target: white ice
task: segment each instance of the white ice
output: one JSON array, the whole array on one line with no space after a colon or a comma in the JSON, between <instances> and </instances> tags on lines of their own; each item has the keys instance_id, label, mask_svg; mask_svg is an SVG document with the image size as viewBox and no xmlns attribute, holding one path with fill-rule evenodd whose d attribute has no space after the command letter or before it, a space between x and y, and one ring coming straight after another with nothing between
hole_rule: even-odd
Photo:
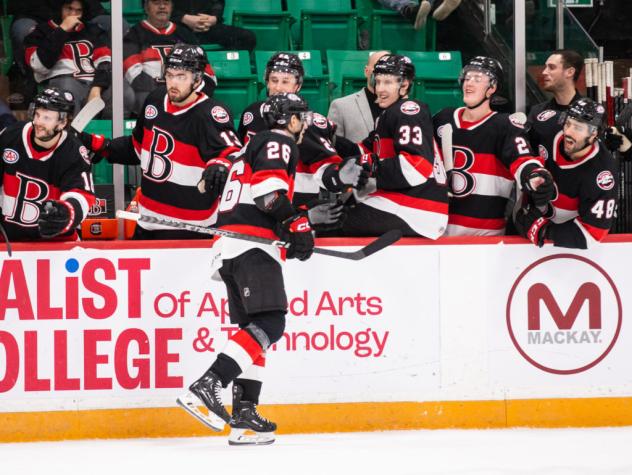
<instances>
[{"instance_id":1,"label":"white ice","mask_svg":"<svg viewBox=\"0 0 632 475\"><path fill-rule=\"evenodd\" d=\"M402 475L417 474L492 475L537 474L541 475L632 474L632 427L620 428L539 430L535 429L488 430L440 430L294 435L280 435L274 445L254 447L229 447L224 437L72 441L10 444L0 444L0 475L141 475L290 475Z\"/></svg>"}]
</instances>

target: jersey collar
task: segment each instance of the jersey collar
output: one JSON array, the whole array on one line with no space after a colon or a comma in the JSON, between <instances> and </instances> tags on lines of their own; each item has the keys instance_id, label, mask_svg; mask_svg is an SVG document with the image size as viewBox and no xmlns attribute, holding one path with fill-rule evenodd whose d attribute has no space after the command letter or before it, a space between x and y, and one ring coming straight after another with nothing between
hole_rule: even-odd
<instances>
[{"instance_id":1,"label":"jersey collar","mask_svg":"<svg viewBox=\"0 0 632 475\"><path fill-rule=\"evenodd\" d=\"M169 100L168 93L165 93L164 106L164 111L170 114L175 115L180 115L186 112L201 103L207 100L208 96L201 92L197 92L198 96L195 101L191 103L181 107L174 104Z\"/></svg>"},{"instance_id":2,"label":"jersey collar","mask_svg":"<svg viewBox=\"0 0 632 475\"><path fill-rule=\"evenodd\" d=\"M168 35L172 34L175 30L176 26L173 22L169 22L165 28L161 29L157 28L152 25L146 20L141 20L141 26L150 31L158 35Z\"/></svg>"},{"instance_id":3,"label":"jersey collar","mask_svg":"<svg viewBox=\"0 0 632 475\"><path fill-rule=\"evenodd\" d=\"M31 138L31 131L33 130L33 126L32 122L28 122L23 128L22 133L23 144L29 158L40 161L44 161L48 160L64 141L67 136L67 132L63 130L59 139L54 146L47 150L39 151L35 148Z\"/></svg>"},{"instance_id":4,"label":"jersey collar","mask_svg":"<svg viewBox=\"0 0 632 475\"><path fill-rule=\"evenodd\" d=\"M462 119L463 112L465 111L465 107L460 107L462 108L457 108L454 112L454 121L457 127L458 128L466 130L472 130L478 127L484 123L497 113L496 111L492 111L488 114L479 120L475 122L467 122Z\"/></svg>"},{"instance_id":5,"label":"jersey collar","mask_svg":"<svg viewBox=\"0 0 632 475\"><path fill-rule=\"evenodd\" d=\"M589 148L586 153L576 160L569 160L563 151L563 131L560 131L555 137L553 150L555 163L562 169L568 169L577 167L585 163L597 155L599 151L599 142L595 141Z\"/></svg>"}]
</instances>

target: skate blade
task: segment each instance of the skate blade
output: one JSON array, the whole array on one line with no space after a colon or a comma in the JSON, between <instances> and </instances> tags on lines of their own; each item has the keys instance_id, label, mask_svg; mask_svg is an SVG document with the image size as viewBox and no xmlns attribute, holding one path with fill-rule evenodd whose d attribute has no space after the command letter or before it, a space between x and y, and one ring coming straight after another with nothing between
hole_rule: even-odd
<instances>
[{"instance_id":1,"label":"skate blade","mask_svg":"<svg viewBox=\"0 0 632 475\"><path fill-rule=\"evenodd\" d=\"M205 406L193 393L189 392L188 393L176 399L177 404L194 417L211 429L217 432L221 432L225 426L225 421L213 413L209 411L207 415L201 412L198 406Z\"/></svg>"},{"instance_id":2,"label":"skate blade","mask_svg":"<svg viewBox=\"0 0 632 475\"><path fill-rule=\"evenodd\" d=\"M255 432L251 430L232 428L228 441L229 445L269 445L275 442L275 432Z\"/></svg>"}]
</instances>

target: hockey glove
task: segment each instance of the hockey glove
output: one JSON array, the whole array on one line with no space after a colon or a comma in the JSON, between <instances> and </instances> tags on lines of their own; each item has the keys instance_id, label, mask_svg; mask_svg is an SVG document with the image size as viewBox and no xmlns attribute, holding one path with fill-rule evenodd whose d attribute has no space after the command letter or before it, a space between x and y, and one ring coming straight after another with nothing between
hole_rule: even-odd
<instances>
[{"instance_id":1,"label":"hockey glove","mask_svg":"<svg viewBox=\"0 0 632 475\"><path fill-rule=\"evenodd\" d=\"M282 240L291 243L287 250L287 259L297 258L301 261L307 260L312 255L314 246L314 240L311 227L308 218L303 214L297 214L281 222L281 231L280 236Z\"/></svg>"},{"instance_id":2,"label":"hockey glove","mask_svg":"<svg viewBox=\"0 0 632 475\"><path fill-rule=\"evenodd\" d=\"M65 201L52 200L48 200L43 203L40 213L38 224L39 233L43 238L48 239L67 233L71 229L75 219L75 211L72 205Z\"/></svg>"},{"instance_id":3,"label":"hockey glove","mask_svg":"<svg viewBox=\"0 0 632 475\"><path fill-rule=\"evenodd\" d=\"M92 162L94 164L98 163L109 155L110 140L99 134L92 134L85 132L75 131L77 138L93 153Z\"/></svg>"},{"instance_id":4,"label":"hockey glove","mask_svg":"<svg viewBox=\"0 0 632 475\"><path fill-rule=\"evenodd\" d=\"M618 126L614 127L610 127L605 131L604 138L605 147L612 152L618 151L625 154L632 146L632 131L629 129L622 126Z\"/></svg>"},{"instance_id":5,"label":"hockey glove","mask_svg":"<svg viewBox=\"0 0 632 475\"><path fill-rule=\"evenodd\" d=\"M541 211L534 207L526 206L526 207L519 209L516 215L515 220L516 229L520 235L528 239L538 247L543 247L547 229L549 225L549 219L544 217Z\"/></svg>"},{"instance_id":6,"label":"hockey glove","mask_svg":"<svg viewBox=\"0 0 632 475\"><path fill-rule=\"evenodd\" d=\"M552 176L548 170L544 168L539 167L533 169L525 174L522 184L523 191L528 193L532 203L537 207L544 207L555 198L556 194L555 184Z\"/></svg>"},{"instance_id":7,"label":"hockey glove","mask_svg":"<svg viewBox=\"0 0 632 475\"><path fill-rule=\"evenodd\" d=\"M216 193L220 196L223 191L228 176L230 163L226 160L222 159L213 159L208 162L206 167L202 174L202 178L198 187L199 191L202 193Z\"/></svg>"},{"instance_id":8,"label":"hockey glove","mask_svg":"<svg viewBox=\"0 0 632 475\"><path fill-rule=\"evenodd\" d=\"M346 211L343 203L336 200L319 200L308 204L308 208L307 213L309 221L313 228L317 231L328 231L337 229L341 227L346 217Z\"/></svg>"}]
</instances>

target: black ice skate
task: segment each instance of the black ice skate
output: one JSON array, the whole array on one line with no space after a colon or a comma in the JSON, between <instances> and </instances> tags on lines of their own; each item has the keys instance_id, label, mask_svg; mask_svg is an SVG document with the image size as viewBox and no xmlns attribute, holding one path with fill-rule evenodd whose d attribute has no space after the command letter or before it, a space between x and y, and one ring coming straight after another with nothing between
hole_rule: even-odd
<instances>
[{"instance_id":1,"label":"black ice skate","mask_svg":"<svg viewBox=\"0 0 632 475\"><path fill-rule=\"evenodd\" d=\"M257 405L253 402L242 400L243 388L239 385L233 384L233 398L232 421L230 422L231 432L229 436L229 445L265 445L272 444L275 440L275 436L274 432L278 426L275 423L270 421L262 416L257 412Z\"/></svg>"},{"instance_id":2,"label":"black ice skate","mask_svg":"<svg viewBox=\"0 0 632 475\"><path fill-rule=\"evenodd\" d=\"M189 392L177 399L177 403L184 409L201 422L215 431L222 431L226 423L230 422L231 418L224 406L221 400L221 393L222 387L221 382L217 375L211 371L207 371L202 377L189 386ZM204 414L198 407L202 403L208 410L208 414Z\"/></svg>"}]
</instances>

